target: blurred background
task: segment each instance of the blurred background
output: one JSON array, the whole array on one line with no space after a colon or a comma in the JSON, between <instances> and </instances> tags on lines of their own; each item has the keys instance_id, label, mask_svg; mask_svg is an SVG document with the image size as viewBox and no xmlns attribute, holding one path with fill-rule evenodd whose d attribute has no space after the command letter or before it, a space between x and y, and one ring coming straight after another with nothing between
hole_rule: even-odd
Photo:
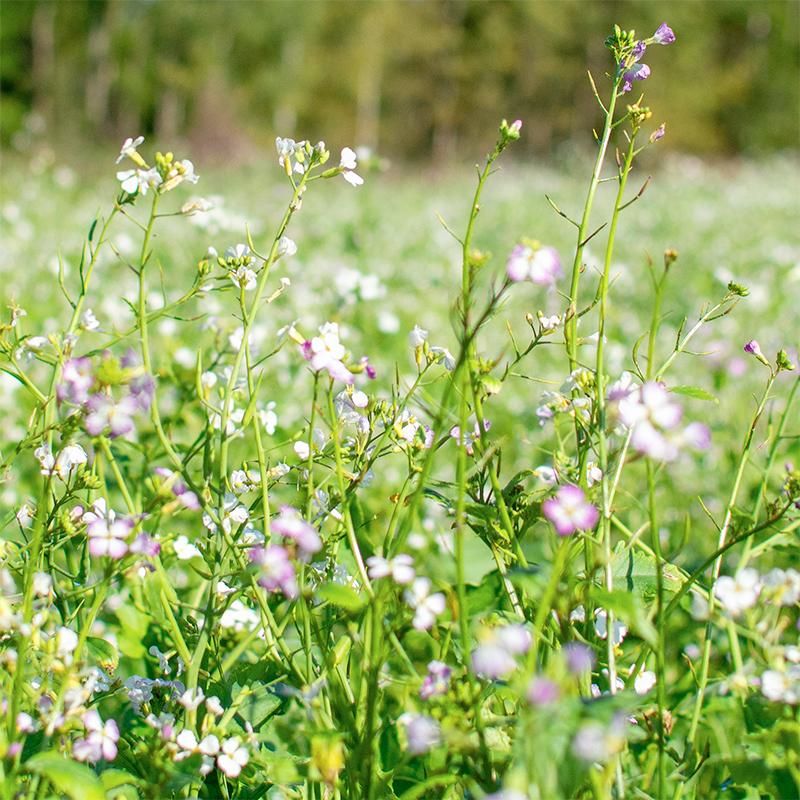
<instances>
[{"instance_id":1,"label":"blurred background","mask_svg":"<svg viewBox=\"0 0 800 800\"><path fill-rule=\"evenodd\" d=\"M144 134L171 145L184 144L198 162L246 163L270 147L276 135L366 146L396 162L445 162L482 153L501 117L524 119L526 153L547 156L592 143L588 132L598 113L585 76L588 67L599 81L611 63L602 41L616 21L646 37L665 19L675 29L679 45L647 54L653 75L644 87L656 117L668 119L667 148L707 156L758 155L797 148L800 141L800 3L796 0L494 0L387 0L370 2L306 0L4 0L0 5L0 136L4 149L23 151L43 142L61 152Z\"/></svg>"}]
</instances>

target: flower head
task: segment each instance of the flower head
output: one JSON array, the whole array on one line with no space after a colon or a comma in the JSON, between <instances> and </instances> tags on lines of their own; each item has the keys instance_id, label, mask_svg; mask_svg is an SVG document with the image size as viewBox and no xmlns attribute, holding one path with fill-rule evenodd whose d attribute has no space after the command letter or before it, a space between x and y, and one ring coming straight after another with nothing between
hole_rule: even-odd
<instances>
[{"instance_id":1,"label":"flower head","mask_svg":"<svg viewBox=\"0 0 800 800\"><path fill-rule=\"evenodd\" d=\"M519 243L512 251L506 265L507 276L512 282L530 281L537 285L550 286L554 285L562 273L561 261L557 251L552 247L531 246Z\"/></svg>"},{"instance_id":2,"label":"flower head","mask_svg":"<svg viewBox=\"0 0 800 800\"><path fill-rule=\"evenodd\" d=\"M651 41L660 45L668 45L675 42L676 38L674 33L667 23L663 22L655 32L651 38Z\"/></svg>"},{"instance_id":3,"label":"flower head","mask_svg":"<svg viewBox=\"0 0 800 800\"><path fill-rule=\"evenodd\" d=\"M569 484L559 488L555 497L545 500L542 507L544 515L553 525L560 536L570 535L580 530L592 530L599 519L599 513L596 507L587 501L583 490L575 485Z\"/></svg>"}]
</instances>

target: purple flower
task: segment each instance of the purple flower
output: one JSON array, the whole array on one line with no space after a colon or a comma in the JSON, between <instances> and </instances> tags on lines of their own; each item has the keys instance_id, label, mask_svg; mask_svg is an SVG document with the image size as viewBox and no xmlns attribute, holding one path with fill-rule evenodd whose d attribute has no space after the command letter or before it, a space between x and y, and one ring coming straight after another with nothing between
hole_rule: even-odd
<instances>
[{"instance_id":1,"label":"purple flower","mask_svg":"<svg viewBox=\"0 0 800 800\"><path fill-rule=\"evenodd\" d=\"M473 651L471 659L474 672L482 677L492 680L503 678L515 670L517 665L516 656L522 655L528 651L532 641L530 633L526 627L520 624L512 624L490 630L484 641Z\"/></svg>"},{"instance_id":2,"label":"purple flower","mask_svg":"<svg viewBox=\"0 0 800 800\"><path fill-rule=\"evenodd\" d=\"M675 42L676 38L674 33L667 23L663 22L654 33L652 37L652 41L657 44L664 45L668 45Z\"/></svg>"},{"instance_id":3,"label":"purple flower","mask_svg":"<svg viewBox=\"0 0 800 800\"><path fill-rule=\"evenodd\" d=\"M88 547L89 553L94 557L100 557L107 556L113 559L121 559L128 551L128 546L125 540L130 534L134 527L134 521L129 518L115 518L112 511L106 516L97 516L87 524Z\"/></svg>"},{"instance_id":4,"label":"purple flower","mask_svg":"<svg viewBox=\"0 0 800 800\"><path fill-rule=\"evenodd\" d=\"M101 760L113 761L117 754L117 743L119 739L119 730L115 720L107 720L104 725L98 712L93 709L86 712L83 716L83 721L87 734L85 738L77 740L73 746L73 755L76 760L95 763Z\"/></svg>"},{"instance_id":5,"label":"purple flower","mask_svg":"<svg viewBox=\"0 0 800 800\"><path fill-rule=\"evenodd\" d=\"M418 695L424 700L446 693L448 688L452 672L451 668L443 662L435 660L428 664L428 672L424 679Z\"/></svg>"},{"instance_id":6,"label":"purple flower","mask_svg":"<svg viewBox=\"0 0 800 800\"><path fill-rule=\"evenodd\" d=\"M309 556L319 551L322 547L322 542L316 530L307 521L302 518L297 510L289 506L283 506L279 516L271 522L271 531L295 542L300 550L303 556Z\"/></svg>"},{"instance_id":7,"label":"purple flower","mask_svg":"<svg viewBox=\"0 0 800 800\"><path fill-rule=\"evenodd\" d=\"M423 715L415 715L407 713L401 716L398 720L405 728L407 740L407 746L408 752L414 755L420 755L426 753L441 741L441 733L439 725L433 718Z\"/></svg>"},{"instance_id":8,"label":"purple flower","mask_svg":"<svg viewBox=\"0 0 800 800\"><path fill-rule=\"evenodd\" d=\"M514 247L508 259L506 267L507 276L512 282L530 281L537 285L550 286L554 285L562 273L560 258L557 251L551 247L532 247L521 244Z\"/></svg>"},{"instance_id":9,"label":"purple flower","mask_svg":"<svg viewBox=\"0 0 800 800\"><path fill-rule=\"evenodd\" d=\"M86 431L92 436L97 436L108 430L110 438L125 435L133 431L135 427L133 417L141 410L139 404L130 396L123 397L117 402L108 394L95 394L89 398L87 403L88 413L85 422Z\"/></svg>"},{"instance_id":10,"label":"purple flower","mask_svg":"<svg viewBox=\"0 0 800 800\"><path fill-rule=\"evenodd\" d=\"M623 82L621 92L622 94L629 92L632 88L633 81L639 81L647 79L650 74L650 70L649 66L645 64L635 63L624 72L622 78Z\"/></svg>"},{"instance_id":11,"label":"purple flower","mask_svg":"<svg viewBox=\"0 0 800 800\"><path fill-rule=\"evenodd\" d=\"M752 340L747 342L744 346L744 351L750 354L757 356L763 355L759 344L756 340Z\"/></svg>"},{"instance_id":12,"label":"purple flower","mask_svg":"<svg viewBox=\"0 0 800 800\"><path fill-rule=\"evenodd\" d=\"M154 557L159 555L161 548L160 543L146 533L142 532L134 539L130 546L130 552L150 557Z\"/></svg>"},{"instance_id":13,"label":"purple flower","mask_svg":"<svg viewBox=\"0 0 800 800\"><path fill-rule=\"evenodd\" d=\"M575 485L569 484L559 488L555 497L547 499L543 504L543 512L545 516L553 525L560 536L570 535L580 530L592 530L599 519L599 513L596 507L587 501L583 490Z\"/></svg>"},{"instance_id":14,"label":"purple flower","mask_svg":"<svg viewBox=\"0 0 800 800\"><path fill-rule=\"evenodd\" d=\"M62 372L62 380L57 389L57 396L59 401L67 401L79 405L85 403L89 397L89 392L94 382L91 360L87 357L71 358L65 362Z\"/></svg>"},{"instance_id":15,"label":"purple flower","mask_svg":"<svg viewBox=\"0 0 800 800\"><path fill-rule=\"evenodd\" d=\"M649 142L652 144L658 141L665 136L665 123L663 123L649 136Z\"/></svg>"},{"instance_id":16,"label":"purple flower","mask_svg":"<svg viewBox=\"0 0 800 800\"><path fill-rule=\"evenodd\" d=\"M529 684L526 694L526 698L531 705L538 706L545 706L553 704L559 699L560 693L558 685L550 679L543 677L535 677Z\"/></svg>"},{"instance_id":17,"label":"purple flower","mask_svg":"<svg viewBox=\"0 0 800 800\"><path fill-rule=\"evenodd\" d=\"M260 568L258 584L270 592L281 592L290 599L296 598L298 591L295 570L284 547L277 545L270 545L266 548L261 547L252 548L248 554L251 561Z\"/></svg>"},{"instance_id":18,"label":"purple flower","mask_svg":"<svg viewBox=\"0 0 800 800\"><path fill-rule=\"evenodd\" d=\"M594 654L590 647L579 642L571 642L564 646L563 650L567 666L570 672L575 675L580 675L584 673L591 672L594 664Z\"/></svg>"}]
</instances>

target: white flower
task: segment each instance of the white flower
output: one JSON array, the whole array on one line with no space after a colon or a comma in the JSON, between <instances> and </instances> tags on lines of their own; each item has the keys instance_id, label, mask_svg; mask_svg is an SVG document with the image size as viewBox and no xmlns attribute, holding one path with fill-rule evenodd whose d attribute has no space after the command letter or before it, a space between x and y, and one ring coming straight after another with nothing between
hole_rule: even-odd
<instances>
[{"instance_id":1,"label":"white flower","mask_svg":"<svg viewBox=\"0 0 800 800\"><path fill-rule=\"evenodd\" d=\"M16 518L19 525L23 528L29 527L34 518L35 512L31 506L25 503L19 509L16 513Z\"/></svg>"},{"instance_id":2,"label":"white flower","mask_svg":"<svg viewBox=\"0 0 800 800\"><path fill-rule=\"evenodd\" d=\"M52 578L48 573L42 572L35 572L33 578L33 591L35 596L43 598L49 597L53 588L53 582Z\"/></svg>"},{"instance_id":3,"label":"white flower","mask_svg":"<svg viewBox=\"0 0 800 800\"><path fill-rule=\"evenodd\" d=\"M197 213L204 213L214 209L214 204L206 198L199 197L197 198L192 198L181 206L181 213L187 216L190 216Z\"/></svg>"},{"instance_id":4,"label":"white flower","mask_svg":"<svg viewBox=\"0 0 800 800\"><path fill-rule=\"evenodd\" d=\"M446 604L444 594L440 593L431 594L431 581L424 577L417 577L404 593L405 601L415 612L412 624L417 630L429 630L435 622L437 617L444 612Z\"/></svg>"},{"instance_id":5,"label":"white flower","mask_svg":"<svg viewBox=\"0 0 800 800\"><path fill-rule=\"evenodd\" d=\"M439 724L433 718L423 715L417 715L405 712L397 721L404 726L407 739L407 748L410 753L416 755L424 754L441 741L441 733Z\"/></svg>"},{"instance_id":6,"label":"white flower","mask_svg":"<svg viewBox=\"0 0 800 800\"><path fill-rule=\"evenodd\" d=\"M147 194L148 189L157 187L161 184L162 180L158 172L154 167L147 170L137 169L117 172L116 177L120 181L122 190L129 194L134 194L139 193L143 196Z\"/></svg>"},{"instance_id":7,"label":"white flower","mask_svg":"<svg viewBox=\"0 0 800 800\"><path fill-rule=\"evenodd\" d=\"M225 740L222 745L222 752L217 758L217 767L229 778L237 778L242 769L248 762L249 758L249 754L247 749L241 745L241 741L239 737L232 737Z\"/></svg>"},{"instance_id":8,"label":"white flower","mask_svg":"<svg viewBox=\"0 0 800 800\"><path fill-rule=\"evenodd\" d=\"M87 331L93 331L98 329L100 324L92 309L86 309L86 310L81 317L80 327Z\"/></svg>"},{"instance_id":9,"label":"white flower","mask_svg":"<svg viewBox=\"0 0 800 800\"><path fill-rule=\"evenodd\" d=\"M188 560L197 557L201 557L201 553L197 547L191 543L185 535L181 535L172 543L177 557L181 560Z\"/></svg>"},{"instance_id":10,"label":"white flower","mask_svg":"<svg viewBox=\"0 0 800 800\"><path fill-rule=\"evenodd\" d=\"M717 579L714 586L714 594L719 602L730 615L736 617L746 610L753 607L756 603L762 587L758 570L751 568L745 568L736 577L722 576Z\"/></svg>"},{"instance_id":11,"label":"white flower","mask_svg":"<svg viewBox=\"0 0 800 800\"><path fill-rule=\"evenodd\" d=\"M340 163L339 167L342 171L342 175L347 182L354 186L359 186L364 183L363 179L353 171L357 168L357 157L355 152L351 148L347 147L341 151Z\"/></svg>"},{"instance_id":12,"label":"white flower","mask_svg":"<svg viewBox=\"0 0 800 800\"><path fill-rule=\"evenodd\" d=\"M126 138L121 148L115 163L119 163L126 157L134 158L134 156L138 156L137 149L144 141L144 136L139 136L135 138Z\"/></svg>"},{"instance_id":13,"label":"white flower","mask_svg":"<svg viewBox=\"0 0 800 800\"><path fill-rule=\"evenodd\" d=\"M447 348L436 346L430 348L430 353L434 356L434 360L438 363L442 363L448 371L453 371L456 366L456 361L454 357Z\"/></svg>"},{"instance_id":14,"label":"white flower","mask_svg":"<svg viewBox=\"0 0 800 800\"><path fill-rule=\"evenodd\" d=\"M178 701L179 704L189 711L195 711L202 704L205 699L204 691L199 686L196 690L188 689L183 693Z\"/></svg>"},{"instance_id":15,"label":"white flower","mask_svg":"<svg viewBox=\"0 0 800 800\"><path fill-rule=\"evenodd\" d=\"M87 463L88 458L84 449L79 444L71 444L63 448L58 454L55 460L53 471L62 481L66 482L77 467Z\"/></svg>"},{"instance_id":16,"label":"white flower","mask_svg":"<svg viewBox=\"0 0 800 800\"><path fill-rule=\"evenodd\" d=\"M598 608L595 612L595 621L594 625L596 633L600 639L607 639L607 614L605 610ZM627 626L619 620L615 619L612 628L612 640L615 645L619 645L623 641L627 634L628 630Z\"/></svg>"},{"instance_id":17,"label":"white flower","mask_svg":"<svg viewBox=\"0 0 800 800\"><path fill-rule=\"evenodd\" d=\"M237 287L242 288L247 291L254 289L256 286L257 281L255 272L247 267L240 266L228 274L231 280Z\"/></svg>"},{"instance_id":18,"label":"white flower","mask_svg":"<svg viewBox=\"0 0 800 800\"><path fill-rule=\"evenodd\" d=\"M409 344L414 348L420 347L427 341L428 335L428 331L423 329L416 324L408 336Z\"/></svg>"},{"instance_id":19,"label":"white flower","mask_svg":"<svg viewBox=\"0 0 800 800\"><path fill-rule=\"evenodd\" d=\"M800 665L791 665L785 671L773 670L766 670L761 677L761 690L763 695L773 702L782 702L792 705L800 704Z\"/></svg>"},{"instance_id":20,"label":"white flower","mask_svg":"<svg viewBox=\"0 0 800 800\"><path fill-rule=\"evenodd\" d=\"M56 636L56 651L60 658L65 658L71 655L77 647L79 638L77 634L69 628L63 626L58 629Z\"/></svg>"},{"instance_id":21,"label":"white flower","mask_svg":"<svg viewBox=\"0 0 800 800\"><path fill-rule=\"evenodd\" d=\"M294 256L297 252L298 249L296 243L290 238L286 236L282 236L278 242L276 253L277 258L280 258L284 256Z\"/></svg>"},{"instance_id":22,"label":"white flower","mask_svg":"<svg viewBox=\"0 0 800 800\"><path fill-rule=\"evenodd\" d=\"M215 716L220 716L225 712L221 704L219 697L215 696L211 696L206 699L205 704L207 711Z\"/></svg>"},{"instance_id":23,"label":"white flower","mask_svg":"<svg viewBox=\"0 0 800 800\"><path fill-rule=\"evenodd\" d=\"M645 670L638 673L634 680L634 690L639 695L644 695L650 692L656 684L657 680L656 674L654 672Z\"/></svg>"},{"instance_id":24,"label":"white flower","mask_svg":"<svg viewBox=\"0 0 800 800\"><path fill-rule=\"evenodd\" d=\"M800 599L800 572L791 568L786 571L776 568L771 570L762 579L762 596L772 602L782 606L794 606Z\"/></svg>"},{"instance_id":25,"label":"white flower","mask_svg":"<svg viewBox=\"0 0 800 800\"><path fill-rule=\"evenodd\" d=\"M533 474L536 478L547 486L551 486L557 484L557 472L551 467L546 465L542 465L533 470Z\"/></svg>"},{"instance_id":26,"label":"white flower","mask_svg":"<svg viewBox=\"0 0 800 800\"><path fill-rule=\"evenodd\" d=\"M379 579L385 577L391 577L398 585L405 585L411 583L415 577L415 571L412 556L405 554L400 554L389 560L378 556L373 556L367 559L367 563L369 568L369 576L373 579Z\"/></svg>"}]
</instances>

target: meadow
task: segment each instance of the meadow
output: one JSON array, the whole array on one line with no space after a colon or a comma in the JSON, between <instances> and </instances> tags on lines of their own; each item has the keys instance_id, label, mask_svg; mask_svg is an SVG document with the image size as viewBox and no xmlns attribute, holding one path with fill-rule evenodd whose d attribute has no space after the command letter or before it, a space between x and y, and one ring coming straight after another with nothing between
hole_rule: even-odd
<instances>
[{"instance_id":1,"label":"meadow","mask_svg":"<svg viewBox=\"0 0 800 800\"><path fill-rule=\"evenodd\" d=\"M799 168L794 154L714 163L659 151L658 124L670 115L621 92L623 67L600 90L622 100L607 116L605 164L568 149L545 165L515 160L514 145L535 119L487 132L486 153L459 167L402 169L345 145L281 141L251 167L210 168L129 140L121 149L62 162L41 148L5 157L0 183L0 275L7 307L2 328L2 588L0 611L2 797L13 798L485 798L800 798L800 649L798 645L800 486L797 299L800 295ZM631 61L634 42L617 31L616 63ZM588 214L587 185L598 194Z\"/></svg>"}]
</instances>

